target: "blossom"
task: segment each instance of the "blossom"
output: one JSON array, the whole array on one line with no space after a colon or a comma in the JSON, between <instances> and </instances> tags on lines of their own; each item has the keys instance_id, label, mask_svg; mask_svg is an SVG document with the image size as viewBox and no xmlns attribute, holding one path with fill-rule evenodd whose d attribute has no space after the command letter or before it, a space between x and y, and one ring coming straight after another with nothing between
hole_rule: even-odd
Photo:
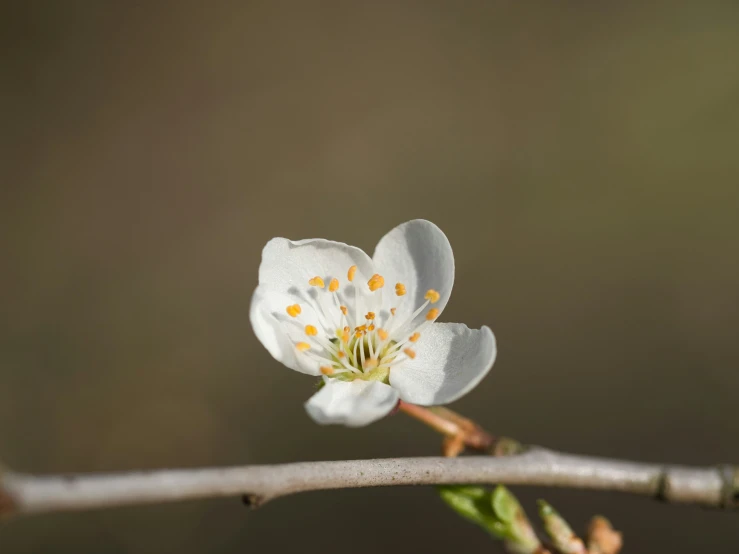
<instances>
[{"instance_id":1,"label":"blossom","mask_svg":"<svg viewBox=\"0 0 739 554\"><path fill-rule=\"evenodd\" d=\"M496 356L495 337L487 326L475 331L463 324L436 322L450 296L454 279L454 258L448 239L436 225L426 220L412 220L393 229L380 240L371 258L359 248L323 239L292 240L274 237L264 248L259 273L259 283L252 298L250 318L256 336L275 359L293 370L322 378L323 386L305 403L306 410L315 421L322 424L336 423L354 427L366 425L387 415L401 400L421 405L439 405L454 401L474 388L491 368Z\"/></svg>"}]
</instances>

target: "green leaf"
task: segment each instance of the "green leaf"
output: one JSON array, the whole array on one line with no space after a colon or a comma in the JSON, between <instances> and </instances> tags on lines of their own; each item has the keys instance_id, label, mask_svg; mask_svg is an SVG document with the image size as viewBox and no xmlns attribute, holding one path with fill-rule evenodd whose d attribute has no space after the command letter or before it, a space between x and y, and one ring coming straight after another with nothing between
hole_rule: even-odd
<instances>
[{"instance_id":1,"label":"green leaf","mask_svg":"<svg viewBox=\"0 0 739 554\"><path fill-rule=\"evenodd\" d=\"M462 517L478 525L498 538L507 538L508 535L505 524L496 517L491 507L490 492L483 487L471 486L441 486L437 488L443 501Z\"/></svg>"},{"instance_id":2,"label":"green leaf","mask_svg":"<svg viewBox=\"0 0 739 554\"><path fill-rule=\"evenodd\" d=\"M491 506L494 512L499 519L507 523L512 523L515 519L518 513L524 511L516 498L506 487L499 485L494 490L491 497Z\"/></svg>"},{"instance_id":3,"label":"green leaf","mask_svg":"<svg viewBox=\"0 0 739 554\"><path fill-rule=\"evenodd\" d=\"M502 486L498 486L492 491L488 491L484 487L474 486L442 486L438 488L441 498L455 511L464 518L477 524L498 539L503 540L508 551L517 554L532 554L538 551L541 545L520 504L512 493Z\"/></svg>"}]
</instances>

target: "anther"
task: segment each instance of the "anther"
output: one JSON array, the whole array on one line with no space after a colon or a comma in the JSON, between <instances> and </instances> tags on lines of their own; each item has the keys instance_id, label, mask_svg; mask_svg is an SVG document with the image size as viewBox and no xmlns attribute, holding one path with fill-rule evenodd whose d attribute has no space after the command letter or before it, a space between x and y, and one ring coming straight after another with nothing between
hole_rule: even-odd
<instances>
[{"instance_id":1,"label":"anther","mask_svg":"<svg viewBox=\"0 0 739 554\"><path fill-rule=\"evenodd\" d=\"M367 325L365 324L355 327L355 331L364 331L367 329Z\"/></svg>"},{"instance_id":2,"label":"anther","mask_svg":"<svg viewBox=\"0 0 739 554\"><path fill-rule=\"evenodd\" d=\"M355 333L355 337L359 339L360 338L364 335L364 331L360 330L357 330Z\"/></svg>"},{"instance_id":3,"label":"anther","mask_svg":"<svg viewBox=\"0 0 739 554\"><path fill-rule=\"evenodd\" d=\"M340 308L341 312L345 315L347 315L348 311L347 307L342 305Z\"/></svg>"},{"instance_id":4,"label":"anther","mask_svg":"<svg viewBox=\"0 0 739 554\"><path fill-rule=\"evenodd\" d=\"M323 279L317 276L309 280L309 285L321 288L325 288L325 284Z\"/></svg>"},{"instance_id":5,"label":"anther","mask_svg":"<svg viewBox=\"0 0 739 554\"><path fill-rule=\"evenodd\" d=\"M329 284L329 290L330 292L334 292L338 290L339 288L339 283L338 279L334 278L332 278Z\"/></svg>"},{"instance_id":6,"label":"anther","mask_svg":"<svg viewBox=\"0 0 739 554\"><path fill-rule=\"evenodd\" d=\"M421 336L419 332L415 332L410 336L408 340L411 342L417 342Z\"/></svg>"},{"instance_id":7,"label":"anther","mask_svg":"<svg viewBox=\"0 0 739 554\"><path fill-rule=\"evenodd\" d=\"M432 289L429 289L426 293L424 298L430 302L432 304L437 302L440 298L440 294L436 291Z\"/></svg>"},{"instance_id":8,"label":"anther","mask_svg":"<svg viewBox=\"0 0 739 554\"><path fill-rule=\"evenodd\" d=\"M339 359L343 359L346 355L345 352L341 351L340 350L337 354L337 356Z\"/></svg>"},{"instance_id":9,"label":"anther","mask_svg":"<svg viewBox=\"0 0 739 554\"><path fill-rule=\"evenodd\" d=\"M426 320L431 321L435 319L439 314L439 310L436 308L431 308L426 315Z\"/></svg>"},{"instance_id":10,"label":"anther","mask_svg":"<svg viewBox=\"0 0 739 554\"><path fill-rule=\"evenodd\" d=\"M311 336L315 336L319 333L316 327L312 325L306 325L305 327L305 331L306 335Z\"/></svg>"},{"instance_id":11,"label":"anther","mask_svg":"<svg viewBox=\"0 0 739 554\"><path fill-rule=\"evenodd\" d=\"M286 310L288 314L289 315L294 318L298 316L301 312L301 308L299 304L295 304L293 305L287 306Z\"/></svg>"},{"instance_id":12,"label":"anther","mask_svg":"<svg viewBox=\"0 0 739 554\"><path fill-rule=\"evenodd\" d=\"M387 340L389 333L385 330L381 328L379 328L378 330L377 328L377 333L381 340Z\"/></svg>"},{"instance_id":13,"label":"anther","mask_svg":"<svg viewBox=\"0 0 739 554\"><path fill-rule=\"evenodd\" d=\"M409 348L405 348L403 351L410 359L414 359L416 357L416 353L413 349Z\"/></svg>"},{"instance_id":14,"label":"anther","mask_svg":"<svg viewBox=\"0 0 739 554\"><path fill-rule=\"evenodd\" d=\"M393 307L395 308L391 308L390 311L392 316L395 316L397 309L397 308Z\"/></svg>"},{"instance_id":15,"label":"anther","mask_svg":"<svg viewBox=\"0 0 739 554\"><path fill-rule=\"evenodd\" d=\"M329 376L334 374L334 369L329 366L321 366L320 368L320 372L324 375Z\"/></svg>"},{"instance_id":16,"label":"anther","mask_svg":"<svg viewBox=\"0 0 739 554\"><path fill-rule=\"evenodd\" d=\"M365 319L370 320L374 320L376 316L376 314L375 313L370 311L365 315Z\"/></svg>"},{"instance_id":17,"label":"anther","mask_svg":"<svg viewBox=\"0 0 739 554\"><path fill-rule=\"evenodd\" d=\"M353 281L357 270L357 267L358 266L354 265L349 268L347 275L348 280L351 282Z\"/></svg>"},{"instance_id":18,"label":"anther","mask_svg":"<svg viewBox=\"0 0 739 554\"><path fill-rule=\"evenodd\" d=\"M367 328L368 329L366 330L370 332L375 330L375 326L374 324L370 324Z\"/></svg>"},{"instance_id":19,"label":"anther","mask_svg":"<svg viewBox=\"0 0 739 554\"><path fill-rule=\"evenodd\" d=\"M341 339L344 344L348 343L350 338L350 332L345 328L344 333L343 331Z\"/></svg>"},{"instance_id":20,"label":"anther","mask_svg":"<svg viewBox=\"0 0 739 554\"><path fill-rule=\"evenodd\" d=\"M369 289L374 292L383 287L384 285L384 279L380 274L375 274L369 279L368 283Z\"/></svg>"},{"instance_id":21,"label":"anther","mask_svg":"<svg viewBox=\"0 0 739 554\"><path fill-rule=\"evenodd\" d=\"M310 344L309 344L306 342L299 342L296 344L296 348L300 351L305 351L310 349Z\"/></svg>"},{"instance_id":22,"label":"anther","mask_svg":"<svg viewBox=\"0 0 739 554\"><path fill-rule=\"evenodd\" d=\"M402 296L406 294L406 288L404 284L400 283L396 283L395 288L395 292L397 296Z\"/></svg>"}]
</instances>

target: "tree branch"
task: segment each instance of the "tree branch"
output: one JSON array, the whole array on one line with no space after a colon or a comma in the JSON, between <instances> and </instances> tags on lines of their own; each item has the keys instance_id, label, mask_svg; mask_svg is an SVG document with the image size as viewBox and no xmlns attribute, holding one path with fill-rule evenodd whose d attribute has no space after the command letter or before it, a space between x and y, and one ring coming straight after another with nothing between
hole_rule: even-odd
<instances>
[{"instance_id":1,"label":"tree branch","mask_svg":"<svg viewBox=\"0 0 739 554\"><path fill-rule=\"evenodd\" d=\"M0 476L0 514L29 514L58 511L79 510L225 496L241 495L254 506L279 497L306 491L397 485L480 484L537 485L626 492L643 495L668 502L697 504L722 509L736 509L739 505L739 467L729 466L699 468L651 464L563 454L532 447L524 453L507 457L421 458L313 462L224 468L167 470L128 473L45 477L7 472Z\"/></svg>"}]
</instances>

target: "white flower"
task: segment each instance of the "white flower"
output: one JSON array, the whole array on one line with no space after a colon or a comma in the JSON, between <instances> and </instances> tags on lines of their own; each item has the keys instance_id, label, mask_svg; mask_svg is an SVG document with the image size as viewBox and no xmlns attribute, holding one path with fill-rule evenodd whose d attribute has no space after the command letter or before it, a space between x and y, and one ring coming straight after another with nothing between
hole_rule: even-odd
<instances>
[{"instance_id":1,"label":"white flower","mask_svg":"<svg viewBox=\"0 0 739 554\"><path fill-rule=\"evenodd\" d=\"M486 326L474 331L463 324L435 322L448 301L454 281L454 259L448 239L438 227L426 220L414 220L396 227L381 239L371 258L359 248L323 239L292 241L282 238L272 239L264 248L259 273L259 284L252 298L250 317L256 336L275 359L294 370L323 378L325 385L306 402L307 412L320 424L338 423L353 426L366 425L388 414L401 400L422 405L438 405L454 401L475 387L491 368L497 353L493 332Z\"/></svg>"}]
</instances>

